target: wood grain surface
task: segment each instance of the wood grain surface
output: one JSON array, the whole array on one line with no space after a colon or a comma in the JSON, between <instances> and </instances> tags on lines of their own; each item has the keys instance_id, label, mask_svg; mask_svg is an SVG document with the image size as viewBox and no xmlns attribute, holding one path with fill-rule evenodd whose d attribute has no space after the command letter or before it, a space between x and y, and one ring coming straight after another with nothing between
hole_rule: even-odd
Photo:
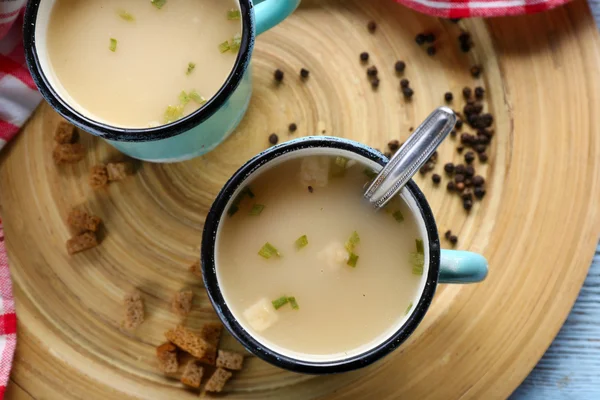
<instances>
[{"instance_id":1,"label":"wood grain surface","mask_svg":"<svg viewBox=\"0 0 600 400\"><path fill-rule=\"evenodd\" d=\"M495 116L496 133L488 166L476 166L488 182L488 196L467 217L458 200L419 176L417 180L429 199L441 231L450 228L460 234L460 248L482 252L490 261L490 276L484 283L470 286L441 286L425 320L405 345L389 357L367 369L337 376L315 377L284 372L250 356L246 367L227 387L227 397L245 399L361 398L450 399L504 399L518 386L545 351L568 314L585 277L600 231L600 216L596 207L600 192L600 130L596 116L600 106L599 39L586 4L580 1L541 15L461 22L473 35L476 46L467 56L458 51L456 39L460 26L420 15L387 1L307 1L288 21L258 39L254 61L255 91L250 110L236 133L214 152L189 162L169 165L140 164L135 176L96 193L86 184L89 167L119 155L99 139L82 134L82 142L88 151L85 160L74 166L56 168L51 161L52 131L60 118L44 104L0 160L0 205L5 226L19 319L19 340L8 398L22 399L150 399L198 397L157 372L153 348L163 340L162 333L179 321L168 309L172 294L183 287L193 287L198 297L188 324L191 328L216 319L199 281L186 268L197 256L204 216L221 185L244 161L267 146L267 135L274 131L287 140L286 126L292 121L299 125L298 136L321 132L355 139L382 149L389 139L403 139L433 107L442 104L444 91L452 90L458 100L462 86L480 84L487 88L487 107ZM73 205L84 205L105 220L105 237L99 248L68 258L63 245L69 235L64 219ZM139 287L146 300L148 319L134 335L121 333L121 299L133 287ZM392 65L399 58L407 61L406 75L415 91L415 98L407 104L400 94ZM366 49L379 69L382 82L377 93L371 90L357 56ZM438 37L439 53L432 58L414 44L414 35L432 29ZM440 161L460 160L450 140L440 148ZM276 89L271 80L275 67L287 72L284 84ZM467 69L476 63L484 65L483 79L473 80ZM312 72L308 81L301 84L296 73L303 66ZM378 33L370 36L365 27L370 18L378 21ZM225 338L225 347L239 348L230 336Z\"/></svg>"}]
</instances>

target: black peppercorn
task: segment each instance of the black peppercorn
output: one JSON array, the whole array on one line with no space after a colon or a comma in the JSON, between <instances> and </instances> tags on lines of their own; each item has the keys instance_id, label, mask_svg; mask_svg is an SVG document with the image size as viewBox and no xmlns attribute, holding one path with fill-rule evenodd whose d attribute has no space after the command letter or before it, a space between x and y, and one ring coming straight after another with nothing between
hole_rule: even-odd
<instances>
[{"instance_id":1,"label":"black peppercorn","mask_svg":"<svg viewBox=\"0 0 600 400\"><path fill-rule=\"evenodd\" d=\"M448 182L447 186L447 190L451 192L455 190L456 188L455 183L453 181L449 181L451 182Z\"/></svg>"},{"instance_id":2,"label":"black peppercorn","mask_svg":"<svg viewBox=\"0 0 600 400\"><path fill-rule=\"evenodd\" d=\"M463 121L461 119L457 119L455 126L455 128L460 130L463 126Z\"/></svg>"},{"instance_id":3,"label":"black peppercorn","mask_svg":"<svg viewBox=\"0 0 600 400\"><path fill-rule=\"evenodd\" d=\"M467 178L471 178L474 176L475 172L475 171L474 167L469 165L465 167L465 175Z\"/></svg>"},{"instance_id":4,"label":"black peppercorn","mask_svg":"<svg viewBox=\"0 0 600 400\"><path fill-rule=\"evenodd\" d=\"M395 64L395 71L400 73L404 71L406 66L405 62L403 61L397 61Z\"/></svg>"},{"instance_id":5,"label":"black peppercorn","mask_svg":"<svg viewBox=\"0 0 600 400\"><path fill-rule=\"evenodd\" d=\"M464 190L465 186L463 182L458 182L460 183L456 183L456 191L461 192Z\"/></svg>"},{"instance_id":6,"label":"black peppercorn","mask_svg":"<svg viewBox=\"0 0 600 400\"><path fill-rule=\"evenodd\" d=\"M471 88L467 87L464 87L462 91L463 95L463 96L465 99L469 99L470 98L472 93Z\"/></svg>"},{"instance_id":7,"label":"black peppercorn","mask_svg":"<svg viewBox=\"0 0 600 400\"><path fill-rule=\"evenodd\" d=\"M464 148L463 146L458 146L456 149L459 154L461 154L463 152Z\"/></svg>"},{"instance_id":8,"label":"black peppercorn","mask_svg":"<svg viewBox=\"0 0 600 400\"><path fill-rule=\"evenodd\" d=\"M474 146L474 150L478 153L482 153L485 152L486 148L486 145L484 144L478 144Z\"/></svg>"},{"instance_id":9,"label":"black peppercorn","mask_svg":"<svg viewBox=\"0 0 600 400\"><path fill-rule=\"evenodd\" d=\"M307 69L303 68L301 68L300 72L300 76L304 79L308 78L310 73Z\"/></svg>"},{"instance_id":10,"label":"black peppercorn","mask_svg":"<svg viewBox=\"0 0 600 400\"><path fill-rule=\"evenodd\" d=\"M391 140L388 144L388 146L389 150L394 152L398 150L400 146L400 142L397 140Z\"/></svg>"},{"instance_id":11,"label":"black peppercorn","mask_svg":"<svg viewBox=\"0 0 600 400\"><path fill-rule=\"evenodd\" d=\"M425 35L421 33L422 34L418 34L415 38L415 42L419 45L420 45L424 44L426 40L426 36Z\"/></svg>"},{"instance_id":12,"label":"black peppercorn","mask_svg":"<svg viewBox=\"0 0 600 400\"><path fill-rule=\"evenodd\" d=\"M471 164L474 160L475 159L475 155L473 151L468 151L465 155L464 157L465 161L467 164Z\"/></svg>"},{"instance_id":13,"label":"black peppercorn","mask_svg":"<svg viewBox=\"0 0 600 400\"><path fill-rule=\"evenodd\" d=\"M297 129L297 125L295 123L291 123L288 128L290 133L292 133L296 131Z\"/></svg>"},{"instance_id":14,"label":"black peppercorn","mask_svg":"<svg viewBox=\"0 0 600 400\"><path fill-rule=\"evenodd\" d=\"M463 200L463 208L468 211L472 208L473 204L473 201L471 200Z\"/></svg>"},{"instance_id":15,"label":"black peppercorn","mask_svg":"<svg viewBox=\"0 0 600 400\"><path fill-rule=\"evenodd\" d=\"M476 198L481 199L485 196L486 192L486 191L483 187L479 186L476 186L474 190L474 194Z\"/></svg>"},{"instance_id":16,"label":"black peppercorn","mask_svg":"<svg viewBox=\"0 0 600 400\"><path fill-rule=\"evenodd\" d=\"M460 183L464 182L465 177L463 176L465 175L460 174L456 174L454 178L455 183Z\"/></svg>"},{"instance_id":17,"label":"black peppercorn","mask_svg":"<svg viewBox=\"0 0 600 400\"><path fill-rule=\"evenodd\" d=\"M374 33L376 31L377 25L375 21L369 21L367 27L369 31L369 32Z\"/></svg>"},{"instance_id":18,"label":"black peppercorn","mask_svg":"<svg viewBox=\"0 0 600 400\"><path fill-rule=\"evenodd\" d=\"M436 53L436 47L434 46L431 46L427 47L427 54L431 56L435 55Z\"/></svg>"},{"instance_id":19,"label":"black peppercorn","mask_svg":"<svg viewBox=\"0 0 600 400\"><path fill-rule=\"evenodd\" d=\"M480 162L484 163L488 161L488 157L487 153L484 152L479 154L479 158Z\"/></svg>"},{"instance_id":20,"label":"black peppercorn","mask_svg":"<svg viewBox=\"0 0 600 400\"><path fill-rule=\"evenodd\" d=\"M379 86L380 82L379 78L375 77L377 78L375 78L371 81L371 85L373 89L377 89Z\"/></svg>"},{"instance_id":21,"label":"black peppercorn","mask_svg":"<svg viewBox=\"0 0 600 400\"><path fill-rule=\"evenodd\" d=\"M455 166L455 173L458 174L464 175L466 170L465 166L463 164L459 164Z\"/></svg>"},{"instance_id":22,"label":"black peppercorn","mask_svg":"<svg viewBox=\"0 0 600 400\"><path fill-rule=\"evenodd\" d=\"M405 88L409 87L410 82L409 81L409 80L405 78L400 80L400 84L401 88Z\"/></svg>"},{"instance_id":23,"label":"black peppercorn","mask_svg":"<svg viewBox=\"0 0 600 400\"><path fill-rule=\"evenodd\" d=\"M485 182L484 178L482 176L478 175L476 176L474 176L472 180L474 185L476 186L480 186L484 184Z\"/></svg>"},{"instance_id":24,"label":"black peppercorn","mask_svg":"<svg viewBox=\"0 0 600 400\"><path fill-rule=\"evenodd\" d=\"M447 239L449 239L452 234L451 230L449 230L445 232L444 237Z\"/></svg>"},{"instance_id":25,"label":"black peppercorn","mask_svg":"<svg viewBox=\"0 0 600 400\"><path fill-rule=\"evenodd\" d=\"M482 99L484 97L485 91L482 87L478 86L477 88L476 86L474 93L475 91L475 97L478 99Z\"/></svg>"},{"instance_id":26,"label":"black peppercorn","mask_svg":"<svg viewBox=\"0 0 600 400\"><path fill-rule=\"evenodd\" d=\"M308 189L309 193L313 193L314 190L312 186L308 186Z\"/></svg>"},{"instance_id":27,"label":"black peppercorn","mask_svg":"<svg viewBox=\"0 0 600 400\"><path fill-rule=\"evenodd\" d=\"M448 174L452 174L454 172L455 168L454 164L450 162L444 165L444 169Z\"/></svg>"},{"instance_id":28,"label":"black peppercorn","mask_svg":"<svg viewBox=\"0 0 600 400\"><path fill-rule=\"evenodd\" d=\"M466 53L470 51L471 47L471 46L470 42L463 42L460 44L460 48L462 52Z\"/></svg>"},{"instance_id":29,"label":"black peppercorn","mask_svg":"<svg viewBox=\"0 0 600 400\"><path fill-rule=\"evenodd\" d=\"M482 70L481 66L472 66L470 70L471 74L474 78L478 78L480 75L482 71Z\"/></svg>"},{"instance_id":30,"label":"black peppercorn","mask_svg":"<svg viewBox=\"0 0 600 400\"><path fill-rule=\"evenodd\" d=\"M402 89L402 92L405 98L409 98L409 99L413 96L414 92L411 88L407 87L406 87Z\"/></svg>"},{"instance_id":31,"label":"black peppercorn","mask_svg":"<svg viewBox=\"0 0 600 400\"><path fill-rule=\"evenodd\" d=\"M429 33L425 35L425 40L427 43L431 43L435 42L436 38L434 34L433 33Z\"/></svg>"},{"instance_id":32,"label":"black peppercorn","mask_svg":"<svg viewBox=\"0 0 600 400\"><path fill-rule=\"evenodd\" d=\"M278 138L277 134L273 133L269 136L269 138L268 139L271 144L274 145L278 143Z\"/></svg>"},{"instance_id":33,"label":"black peppercorn","mask_svg":"<svg viewBox=\"0 0 600 400\"><path fill-rule=\"evenodd\" d=\"M449 241L450 241L452 245L456 245L458 241L458 237L456 235L452 235L449 237Z\"/></svg>"},{"instance_id":34,"label":"black peppercorn","mask_svg":"<svg viewBox=\"0 0 600 400\"><path fill-rule=\"evenodd\" d=\"M447 92L444 94L444 98L446 102L451 102L453 99L453 94L451 92Z\"/></svg>"},{"instance_id":35,"label":"black peppercorn","mask_svg":"<svg viewBox=\"0 0 600 400\"><path fill-rule=\"evenodd\" d=\"M461 199L462 197L463 201L465 200L471 200L473 199L473 195L471 191L470 190L466 190L461 194Z\"/></svg>"},{"instance_id":36,"label":"black peppercorn","mask_svg":"<svg viewBox=\"0 0 600 400\"><path fill-rule=\"evenodd\" d=\"M360 60L363 62L367 62L369 58L369 53L367 52L362 52L360 55Z\"/></svg>"},{"instance_id":37,"label":"black peppercorn","mask_svg":"<svg viewBox=\"0 0 600 400\"><path fill-rule=\"evenodd\" d=\"M439 184L441 181L441 176L438 174L433 174L432 176L432 180L434 184Z\"/></svg>"},{"instance_id":38,"label":"black peppercorn","mask_svg":"<svg viewBox=\"0 0 600 400\"><path fill-rule=\"evenodd\" d=\"M373 77L377 76L378 72L377 67L373 66L372 66L367 69L367 74L369 77Z\"/></svg>"},{"instance_id":39,"label":"black peppercorn","mask_svg":"<svg viewBox=\"0 0 600 400\"><path fill-rule=\"evenodd\" d=\"M282 81L284 77L284 73L280 69L276 69L274 73L274 77L277 82L281 82Z\"/></svg>"}]
</instances>

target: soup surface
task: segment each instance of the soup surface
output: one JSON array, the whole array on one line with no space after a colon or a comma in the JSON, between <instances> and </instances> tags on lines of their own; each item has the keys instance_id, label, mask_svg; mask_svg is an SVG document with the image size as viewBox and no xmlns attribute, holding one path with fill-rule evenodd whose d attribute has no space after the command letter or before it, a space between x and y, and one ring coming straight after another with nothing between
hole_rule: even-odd
<instances>
[{"instance_id":1,"label":"soup surface","mask_svg":"<svg viewBox=\"0 0 600 400\"><path fill-rule=\"evenodd\" d=\"M196 110L207 100L216 94L232 70L237 54L241 31L241 23L238 3L232 0L172 0L168 1L132 0L56 0L50 18L47 35L47 51L55 78L60 84L57 89L69 104L88 117L117 127L142 128L160 125L171 122Z\"/></svg>"},{"instance_id":2,"label":"soup surface","mask_svg":"<svg viewBox=\"0 0 600 400\"><path fill-rule=\"evenodd\" d=\"M372 172L364 166L341 157L313 156L287 160L256 175L236 198L221 222L217 242L217 276L226 301L238 321L255 337L272 348L303 357L342 357L355 354L361 346L372 344L391 334L411 311L422 289L424 258L420 231L408 206L400 196L389 204L385 210L377 212L363 201L362 194Z\"/></svg>"}]
</instances>

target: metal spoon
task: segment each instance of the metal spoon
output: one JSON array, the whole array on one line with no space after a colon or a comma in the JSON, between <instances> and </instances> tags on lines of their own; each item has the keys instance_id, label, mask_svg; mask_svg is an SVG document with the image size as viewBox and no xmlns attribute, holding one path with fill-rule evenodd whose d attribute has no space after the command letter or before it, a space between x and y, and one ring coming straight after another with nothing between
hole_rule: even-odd
<instances>
[{"instance_id":1,"label":"metal spoon","mask_svg":"<svg viewBox=\"0 0 600 400\"><path fill-rule=\"evenodd\" d=\"M447 107L439 107L428 116L390 160L373 181L364 194L365 198L377 209L384 207L391 198L393 198L429 159L442 142L454 127L457 119L453 111Z\"/></svg>"}]
</instances>

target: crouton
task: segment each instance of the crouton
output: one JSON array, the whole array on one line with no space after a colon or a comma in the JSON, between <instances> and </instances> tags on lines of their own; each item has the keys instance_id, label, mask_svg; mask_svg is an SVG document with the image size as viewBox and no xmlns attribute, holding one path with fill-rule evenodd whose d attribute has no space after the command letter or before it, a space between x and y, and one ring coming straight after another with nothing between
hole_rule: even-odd
<instances>
[{"instance_id":1,"label":"crouton","mask_svg":"<svg viewBox=\"0 0 600 400\"><path fill-rule=\"evenodd\" d=\"M116 181L123 180L129 175L130 171L129 164L124 162L120 162L116 163L108 163L106 167L108 175L108 181Z\"/></svg>"},{"instance_id":2,"label":"crouton","mask_svg":"<svg viewBox=\"0 0 600 400\"><path fill-rule=\"evenodd\" d=\"M216 349L219 347L220 338L222 333L223 327L222 323L216 322L215 322L205 324L201 327L200 334L201 337Z\"/></svg>"},{"instance_id":3,"label":"crouton","mask_svg":"<svg viewBox=\"0 0 600 400\"><path fill-rule=\"evenodd\" d=\"M177 350L176 346L171 343L166 342L156 348L156 353L158 360L159 367L164 373L168 374L172 374L176 373L178 369Z\"/></svg>"},{"instance_id":4,"label":"crouton","mask_svg":"<svg viewBox=\"0 0 600 400\"><path fill-rule=\"evenodd\" d=\"M95 232L86 232L79 235L73 237L66 242L66 245L69 256L70 255L90 249L97 246L98 244Z\"/></svg>"},{"instance_id":5,"label":"crouton","mask_svg":"<svg viewBox=\"0 0 600 400\"><path fill-rule=\"evenodd\" d=\"M123 324L124 327L129 330L133 330L143 323L145 318L144 307L143 299L141 298L141 294L138 290L134 290L134 291L126 295L124 299L125 310L125 314Z\"/></svg>"},{"instance_id":6,"label":"crouton","mask_svg":"<svg viewBox=\"0 0 600 400\"><path fill-rule=\"evenodd\" d=\"M186 385L196 388L200 388L201 381L203 374L203 367L199 365L198 360L190 360L187 364L184 370L183 374L181 378L181 382Z\"/></svg>"},{"instance_id":7,"label":"crouton","mask_svg":"<svg viewBox=\"0 0 600 400\"><path fill-rule=\"evenodd\" d=\"M264 331L278 321L279 317L270 300L262 298L243 312L243 316L248 324L255 330L258 332Z\"/></svg>"},{"instance_id":8,"label":"crouton","mask_svg":"<svg viewBox=\"0 0 600 400\"><path fill-rule=\"evenodd\" d=\"M241 370L243 365L244 357L243 355L238 353L227 351L222 350L218 350L218 356L216 360L216 366L219 368L225 368L231 370Z\"/></svg>"},{"instance_id":9,"label":"crouton","mask_svg":"<svg viewBox=\"0 0 600 400\"><path fill-rule=\"evenodd\" d=\"M75 143L78 139L78 133L74 126L66 121L61 121L58 125L55 132L54 137L55 141L60 144L68 144Z\"/></svg>"},{"instance_id":10,"label":"crouton","mask_svg":"<svg viewBox=\"0 0 600 400\"><path fill-rule=\"evenodd\" d=\"M205 388L206 392L221 392L227 382L231 377L232 373L226 370L221 368L217 368L213 374L206 383Z\"/></svg>"},{"instance_id":11,"label":"crouton","mask_svg":"<svg viewBox=\"0 0 600 400\"><path fill-rule=\"evenodd\" d=\"M197 260L197 261L190 265L189 270L192 273L197 276L197 277L202 278L201 268L200 264L200 260Z\"/></svg>"},{"instance_id":12,"label":"crouton","mask_svg":"<svg viewBox=\"0 0 600 400\"><path fill-rule=\"evenodd\" d=\"M180 325L173 329L165 332L166 339L174 344L181 349L195 357L201 359L206 356L208 352L214 351L215 348L197 334Z\"/></svg>"},{"instance_id":13,"label":"crouton","mask_svg":"<svg viewBox=\"0 0 600 400\"><path fill-rule=\"evenodd\" d=\"M53 151L53 157L54 161L57 165L69 163L75 163L83 159L85 152L84 147L78 143L70 144L57 144Z\"/></svg>"},{"instance_id":14,"label":"crouton","mask_svg":"<svg viewBox=\"0 0 600 400\"><path fill-rule=\"evenodd\" d=\"M192 307L193 298L194 294L191 290L182 290L184 291L176 292L172 300L172 309L174 313L178 315L183 317L188 315Z\"/></svg>"},{"instance_id":15,"label":"crouton","mask_svg":"<svg viewBox=\"0 0 600 400\"><path fill-rule=\"evenodd\" d=\"M349 254L344 245L344 244L338 241L332 241L317 253L317 259L328 267L332 270L338 270L344 267L348 260Z\"/></svg>"},{"instance_id":16,"label":"crouton","mask_svg":"<svg viewBox=\"0 0 600 400\"><path fill-rule=\"evenodd\" d=\"M95 190L104 187L108 184L109 177L108 176L107 167L103 164L99 164L91 167L90 174L88 180L90 186Z\"/></svg>"},{"instance_id":17,"label":"crouton","mask_svg":"<svg viewBox=\"0 0 600 400\"><path fill-rule=\"evenodd\" d=\"M102 221L99 217L92 215L88 214L87 212L76 209L72 209L67 218L67 223L72 233L76 235L89 231L96 232L98 229Z\"/></svg>"}]
</instances>

